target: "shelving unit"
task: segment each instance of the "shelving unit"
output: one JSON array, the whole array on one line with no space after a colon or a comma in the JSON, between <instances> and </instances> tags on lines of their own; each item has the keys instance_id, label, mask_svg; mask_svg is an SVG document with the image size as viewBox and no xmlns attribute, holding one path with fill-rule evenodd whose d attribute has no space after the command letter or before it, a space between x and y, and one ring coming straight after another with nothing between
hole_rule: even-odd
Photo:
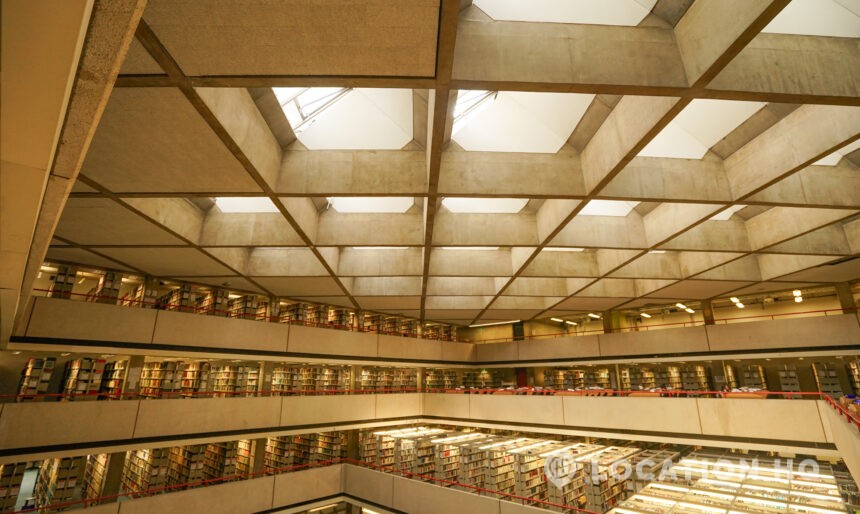
<instances>
[{"instance_id":1,"label":"shelving unit","mask_svg":"<svg viewBox=\"0 0 860 514\"><path fill-rule=\"evenodd\" d=\"M664 366L657 369L655 373L655 383L658 388L678 389L682 389L682 380L679 367L675 366Z\"/></svg>"},{"instance_id":2,"label":"shelving unit","mask_svg":"<svg viewBox=\"0 0 860 514\"><path fill-rule=\"evenodd\" d=\"M796 368L794 365L783 365L778 371L780 386L780 390L784 392L799 392L801 391ZM791 398L801 398L801 395L791 395Z\"/></svg>"},{"instance_id":3,"label":"shelving unit","mask_svg":"<svg viewBox=\"0 0 860 514\"><path fill-rule=\"evenodd\" d=\"M99 278L99 282L96 293L96 303L116 304L119 297L119 293L122 283L122 273L110 271L107 271Z\"/></svg>"},{"instance_id":4,"label":"shelving unit","mask_svg":"<svg viewBox=\"0 0 860 514\"><path fill-rule=\"evenodd\" d=\"M160 397L166 394L169 397L174 397L170 393L178 392L181 388L181 383L182 371L185 365L180 361L163 361L161 362L145 362L142 369L139 384L138 395L144 397Z\"/></svg>"},{"instance_id":5,"label":"shelving unit","mask_svg":"<svg viewBox=\"0 0 860 514\"><path fill-rule=\"evenodd\" d=\"M185 365L181 371L180 386L182 397L194 397L197 393L210 391L210 364L207 362L200 362L194 363L192 362Z\"/></svg>"},{"instance_id":6,"label":"shelving unit","mask_svg":"<svg viewBox=\"0 0 860 514\"><path fill-rule=\"evenodd\" d=\"M282 468L309 463L311 455L311 447L314 442L316 434L297 434L299 435L271 437L267 439L264 464L264 470L270 471Z\"/></svg>"},{"instance_id":7,"label":"shelving unit","mask_svg":"<svg viewBox=\"0 0 860 514\"><path fill-rule=\"evenodd\" d=\"M460 433L455 432L440 438L430 440L435 445L434 460L434 474L435 478L451 482L458 482L461 465L461 445L465 443L475 443L483 441L487 438L486 434L475 432ZM437 485L451 486L442 482Z\"/></svg>"},{"instance_id":8,"label":"shelving unit","mask_svg":"<svg viewBox=\"0 0 860 514\"><path fill-rule=\"evenodd\" d=\"M136 497L133 493L153 488L158 488L167 485L168 465L171 448L155 448L148 449L131 450L127 452L121 479L123 491Z\"/></svg>"},{"instance_id":9,"label":"shelving unit","mask_svg":"<svg viewBox=\"0 0 860 514\"><path fill-rule=\"evenodd\" d=\"M674 449L646 449L634 455L629 459L630 463L634 470L642 469L642 478L635 471L631 476L626 485L627 495L635 494L654 480L656 480L664 469L670 469L673 463L681 459L682 452ZM652 479L645 479L649 476L655 477Z\"/></svg>"},{"instance_id":10,"label":"shelving unit","mask_svg":"<svg viewBox=\"0 0 860 514\"><path fill-rule=\"evenodd\" d=\"M543 501L547 498L547 481L544 472L545 459L540 455L555 441L541 440L530 440L530 443L508 451L514 457L515 481L515 494L526 499L524 503L529 504L536 500Z\"/></svg>"},{"instance_id":11,"label":"shelving unit","mask_svg":"<svg viewBox=\"0 0 860 514\"><path fill-rule=\"evenodd\" d=\"M256 297L248 295L232 299L228 299L228 305L229 317L234 318L246 319L251 320L256 319L259 303Z\"/></svg>"},{"instance_id":12,"label":"shelving unit","mask_svg":"<svg viewBox=\"0 0 860 514\"><path fill-rule=\"evenodd\" d=\"M585 372L585 387L590 388L611 389L610 372L608 368L598 368L596 369L587 369Z\"/></svg>"},{"instance_id":13,"label":"shelving unit","mask_svg":"<svg viewBox=\"0 0 860 514\"><path fill-rule=\"evenodd\" d=\"M12 463L0 465L0 508L3 512L10 511L14 511L19 493L24 473L28 467L28 463L23 462L21 463Z\"/></svg>"},{"instance_id":14,"label":"shelving unit","mask_svg":"<svg viewBox=\"0 0 860 514\"><path fill-rule=\"evenodd\" d=\"M765 371L763 367L759 365L746 365L742 367L742 384L744 387L764 390L768 390L768 385Z\"/></svg>"},{"instance_id":15,"label":"shelving unit","mask_svg":"<svg viewBox=\"0 0 860 514\"><path fill-rule=\"evenodd\" d=\"M79 483L82 479L85 463L85 457L68 457L66 458L56 458L43 460L40 466L34 490L34 496L37 507L43 507L55 503L60 503L81 499L81 487Z\"/></svg>"},{"instance_id":16,"label":"shelving unit","mask_svg":"<svg viewBox=\"0 0 860 514\"><path fill-rule=\"evenodd\" d=\"M100 389L106 362L104 359L98 359L83 358L66 362L63 383L63 399L70 401L93 400L97 400Z\"/></svg>"},{"instance_id":17,"label":"shelving unit","mask_svg":"<svg viewBox=\"0 0 860 514\"><path fill-rule=\"evenodd\" d=\"M100 388L101 397L105 399L117 399L121 397L126 375L128 361L124 360L108 362L105 365Z\"/></svg>"},{"instance_id":18,"label":"shelving unit","mask_svg":"<svg viewBox=\"0 0 860 514\"><path fill-rule=\"evenodd\" d=\"M204 458L208 445L202 444L195 445L179 446L171 448L168 460L167 485L174 486L191 482L196 482L205 479L204 468Z\"/></svg>"},{"instance_id":19,"label":"shelving unit","mask_svg":"<svg viewBox=\"0 0 860 514\"><path fill-rule=\"evenodd\" d=\"M624 462L641 450L636 447L628 447L610 446L592 453L581 458L585 475L592 477L586 489L586 502L588 510L599 512L604 512L613 507L624 499L628 490L626 482L630 479L622 479ZM618 470L617 475L611 472Z\"/></svg>"},{"instance_id":20,"label":"shelving unit","mask_svg":"<svg viewBox=\"0 0 860 514\"><path fill-rule=\"evenodd\" d=\"M386 434L394 438L394 466L399 469L422 475L433 475L435 468L435 445L430 440L445 437L450 432L440 429L418 427L420 428L391 431Z\"/></svg>"},{"instance_id":21,"label":"shelving unit","mask_svg":"<svg viewBox=\"0 0 860 514\"><path fill-rule=\"evenodd\" d=\"M621 368L620 372L621 378L621 387L626 390L653 389L657 387L655 373L651 369L643 367L629 367L627 368Z\"/></svg>"},{"instance_id":22,"label":"shelving unit","mask_svg":"<svg viewBox=\"0 0 860 514\"><path fill-rule=\"evenodd\" d=\"M359 461L370 464L376 464L378 456L379 442L378 437L374 434L372 430L360 430L358 435L359 445Z\"/></svg>"},{"instance_id":23,"label":"shelving unit","mask_svg":"<svg viewBox=\"0 0 860 514\"><path fill-rule=\"evenodd\" d=\"M576 464L575 459L587 458L587 455L595 452L603 448L602 446L578 442L579 443L556 442L543 450L539 457L546 459L559 454L572 456L574 460L568 460L564 459L556 461L561 469L556 471L557 476L567 477L569 480L560 487L547 482L547 500L553 503L573 506L580 509L584 509L587 503L587 489L586 477L583 466Z\"/></svg>"},{"instance_id":24,"label":"shelving unit","mask_svg":"<svg viewBox=\"0 0 860 514\"><path fill-rule=\"evenodd\" d=\"M849 379L855 395L860 395L860 361L855 360L850 362L846 365Z\"/></svg>"},{"instance_id":25,"label":"shelving unit","mask_svg":"<svg viewBox=\"0 0 860 514\"><path fill-rule=\"evenodd\" d=\"M48 393L56 361L54 357L46 358L30 358L22 371L18 389L18 396L17 401L36 400L40 400L43 398L35 398L32 396Z\"/></svg>"},{"instance_id":26,"label":"shelving unit","mask_svg":"<svg viewBox=\"0 0 860 514\"><path fill-rule=\"evenodd\" d=\"M196 305L195 297L192 292L190 284L182 284L182 285L160 297L158 300L159 307L163 310L185 312L194 312Z\"/></svg>"},{"instance_id":27,"label":"shelving unit","mask_svg":"<svg viewBox=\"0 0 860 514\"><path fill-rule=\"evenodd\" d=\"M299 368L283 366L276 366L272 372L272 383L271 388L274 395L285 396L295 394L293 391L297 389L300 382L300 373Z\"/></svg>"},{"instance_id":28,"label":"shelving unit","mask_svg":"<svg viewBox=\"0 0 860 514\"><path fill-rule=\"evenodd\" d=\"M238 451L239 441L227 441L229 442L211 443L206 446L203 456L203 463L202 478L207 479L213 479L237 475L238 455Z\"/></svg>"},{"instance_id":29,"label":"shelving unit","mask_svg":"<svg viewBox=\"0 0 860 514\"><path fill-rule=\"evenodd\" d=\"M710 369L702 365L691 365L681 368L682 388L688 391L707 391L712 390Z\"/></svg>"},{"instance_id":30,"label":"shelving unit","mask_svg":"<svg viewBox=\"0 0 860 514\"><path fill-rule=\"evenodd\" d=\"M257 442L254 440L245 439L237 441L236 474L247 474L254 470L254 458Z\"/></svg>"},{"instance_id":31,"label":"shelving unit","mask_svg":"<svg viewBox=\"0 0 860 514\"><path fill-rule=\"evenodd\" d=\"M310 450L310 462L313 463L325 462L344 457L347 443L346 439L347 433L343 432L334 431L330 432L318 433L312 443Z\"/></svg>"},{"instance_id":32,"label":"shelving unit","mask_svg":"<svg viewBox=\"0 0 860 514\"><path fill-rule=\"evenodd\" d=\"M583 389L585 386L584 371L575 369L565 368L555 368L547 374L545 380L547 386L557 390L568 390Z\"/></svg>"},{"instance_id":33,"label":"shelving unit","mask_svg":"<svg viewBox=\"0 0 860 514\"><path fill-rule=\"evenodd\" d=\"M198 314L209 315L221 317L229 317L228 291L219 289L213 289L198 299L196 310Z\"/></svg>"},{"instance_id":34,"label":"shelving unit","mask_svg":"<svg viewBox=\"0 0 860 514\"><path fill-rule=\"evenodd\" d=\"M821 392L837 398L843 396L844 392L842 390L836 367L831 364L817 362L812 364L813 373L819 390Z\"/></svg>"},{"instance_id":35,"label":"shelving unit","mask_svg":"<svg viewBox=\"0 0 860 514\"><path fill-rule=\"evenodd\" d=\"M77 268L73 266L59 265L48 296L54 298L62 298L67 299L71 298L73 288L76 281Z\"/></svg>"},{"instance_id":36,"label":"shelving unit","mask_svg":"<svg viewBox=\"0 0 860 514\"><path fill-rule=\"evenodd\" d=\"M853 479L849 471L845 470L833 470L833 474L839 489L839 493L846 505L848 512L854 513L860 510L860 489L857 484Z\"/></svg>"},{"instance_id":37,"label":"shelving unit","mask_svg":"<svg viewBox=\"0 0 860 514\"><path fill-rule=\"evenodd\" d=\"M96 500L102 496L108 465L110 458L110 454L105 453L103 454L95 454L87 456L85 465L83 483L83 499L88 500L85 505L95 505L100 503Z\"/></svg>"},{"instance_id":38,"label":"shelving unit","mask_svg":"<svg viewBox=\"0 0 860 514\"><path fill-rule=\"evenodd\" d=\"M724 364L723 368L725 373L725 383L729 389L736 389L739 385L735 366L728 364Z\"/></svg>"},{"instance_id":39,"label":"shelving unit","mask_svg":"<svg viewBox=\"0 0 860 514\"><path fill-rule=\"evenodd\" d=\"M493 369L491 370L484 369L480 370L467 370L463 372L463 386L467 388L497 388L502 386L502 374L500 370Z\"/></svg>"},{"instance_id":40,"label":"shelving unit","mask_svg":"<svg viewBox=\"0 0 860 514\"><path fill-rule=\"evenodd\" d=\"M212 390L215 394L212 396L221 397L254 396L254 392L259 389L259 374L260 370L258 366L250 365L225 365L211 367L210 376Z\"/></svg>"},{"instance_id":41,"label":"shelving unit","mask_svg":"<svg viewBox=\"0 0 860 514\"><path fill-rule=\"evenodd\" d=\"M425 373L425 389L453 389L461 386L461 382L458 370L450 369L438 369L428 368Z\"/></svg>"}]
</instances>

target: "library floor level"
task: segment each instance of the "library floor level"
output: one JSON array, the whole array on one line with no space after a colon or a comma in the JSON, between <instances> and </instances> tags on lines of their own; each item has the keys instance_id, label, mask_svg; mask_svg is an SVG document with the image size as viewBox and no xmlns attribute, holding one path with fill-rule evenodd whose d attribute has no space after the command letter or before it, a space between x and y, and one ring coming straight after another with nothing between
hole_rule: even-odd
<instances>
[{"instance_id":1,"label":"library floor level","mask_svg":"<svg viewBox=\"0 0 860 514\"><path fill-rule=\"evenodd\" d=\"M854 514L860 510L860 6L857 0L194 0L1 0L0 13L0 513L415 514Z\"/></svg>"}]
</instances>

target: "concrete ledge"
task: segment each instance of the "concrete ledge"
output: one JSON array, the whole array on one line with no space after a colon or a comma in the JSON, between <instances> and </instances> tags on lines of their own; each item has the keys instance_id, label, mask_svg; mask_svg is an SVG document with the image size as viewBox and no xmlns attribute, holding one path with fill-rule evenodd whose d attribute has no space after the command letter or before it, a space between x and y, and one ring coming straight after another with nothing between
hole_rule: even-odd
<instances>
[{"instance_id":1,"label":"concrete ledge","mask_svg":"<svg viewBox=\"0 0 860 514\"><path fill-rule=\"evenodd\" d=\"M797 441L818 442L823 443L828 442L825 436L822 422L816 401L796 400L737 399L702 399L697 400L703 435Z\"/></svg>"},{"instance_id":2,"label":"concrete ledge","mask_svg":"<svg viewBox=\"0 0 860 514\"><path fill-rule=\"evenodd\" d=\"M156 320L157 311L149 309L137 309L105 304L82 302L51 298L36 298L25 335L29 337L36 337L66 339L84 339L88 340L145 343L151 343Z\"/></svg>"},{"instance_id":3,"label":"concrete ledge","mask_svg":"<svg viewBox=\"0 0 860 514\"><path fill-rule=\"evenodd\" d=\"M394 498L394 484L395 476L351 465L344 466L343 483L343 492L380 505L392 505Z\"/></svg>"},{"instance_id":4,"label":"concrete ledge","mask_svg":"<svg viewBox=\"0 0 860 514\"><path fill-rule=\"evenodd\" d=\"M476 357L478 362L509 361L516 361L519 359L518 352L520 342L506 342L502 343L494 343L476 344Z\"/></svg>"},{"instance_id":5,"label":"concrete ledge","mask_svg":"<svg viewBox=\"0 0 860 514\"><path fill-rule=\"evenodd\" d=\"M522 341L518 343L518 359L523 361L534 360L576 358L585 358L599 355L599 335L581 336L562 337L550 339L540 339L528 341Z\"/></svg>"},{"instance_id":6,"label":"concrete ledge","mask_svg":"<svg viewBox=\"0 0 860 514\"><path fill-rule=\"evenodd\" d=\"M158 311L154 333L152 337L153 343L186 346L195 346L276 352L286 352L289 326L283 324L200 315L168 311Z\"/></svg>"},{"instance_id":7,"label":"concrete ledge","mask_svg":"<svg viewBox=\"0 0 860 514\"><path fill-rule=\"evenodd\" d=\"M384 358L405 359L425 360L436 361L442 360L442 342L429 340L400 337L380 334L378 337L378 357Z\"/></svg>"},{"instance_id":8,"label":"concrete ledge","mask_svg":"<svg viewBox=\"0 0 860 514\"><path fill-rule=\"evenodd\" d=\"M334 495L341 494L343 489L342 480L342 464L319 468L313 468L298 472L274 476L274 488L273 507L284 506L309 501Z\"/></svg>"},{"instance_id":9,"label":"concrete ledge","mask_svg":"<svg viewBox=\"0 0 860 514\"><path fill-rule=\"evenodd\" d=\"M422 411L422 395L418 393L408 393L406 394L388 394L374 395L375 401L375 411L376 417L381 419L407 416L412 417L419 416Z\"/></svg>"},{"instance_id":10,"label":"concrete ledge","mask_svg":"<svg viewBox=\"0 0 860 514\"><path fill-rule=\"evenodd\" d=\"M76 402L40 402L5 404L0 415L0 449L7 449L127 439L133 437L139 401L118 401L110 402L86 401Z\"/></svg>"},{"instance_id":11,"label":"concrete ledge","mask_svg":"<svg viewBox=\"0 0 860 514\"><path fill-rule=\"evenodd\" d=\"M359 420L372 420L377 418L375 395L335 395L331 396L304 396L286 397L280 398L283 402L280 420L280 425L285 427Z\"/></svg>"},{"instance_id":12,"label":"concrete ledge","mask_svg":"<svg viewBox=\"0 0 860 514\"><path fill-rule=\"evenodd\" d=\"M684 398L633 398L564 396L564 424L571 426L588 427L598 427L610 429L648 431L675 433L701 434L702 427L699 423L696 400Z\"/></svg>"},{"instance_id":13,"label":"concrete ledge","mask_svg":"<svg viewBox=\"0 0 860 514\"><path fill-rule=\"evenodd\" d=\"M650 355L680 353L703 352L709 351L708 338L704 327L677 328L649 331L616 333L599 335L600 356Z\"/></svg>"},{"instance_id":14,"label":"concrete ledge","mask_svg":"<svg viewBox=\"0 0 860 514\"><path fill-rule=\"evenodd\" d=\"M226 483L208 487L175 492L127 501L120 503L120 514L150 514L156 512L160 514L180 514L204 512L208 514L233 514L243 512L257 512L271 510L273 497L275 480L274 475L250 480ZM305 472L296 472L288 476L292 476Z\"/></svg>"},{"instance_id":15,"label":"concrete ledge","mask_svg":"<svg viewBox=\"0 0 860 514\"><path fill-rule=\"evenodd\" d=\"M298 325L291 325L289 332L289 341L286 349L292 353L320 354L350 356L378 357L378 347L377 334L315 328Z\"/></svg>"},{"instance_id":16,"label":"concrete ledge","mask_svg":"<svg viewBox=\"0 0 860 514\"><path fill-rule=\"evenodd\" d=\"M841 315L759 321L706 326L711 351L722 351L758 349L765 350L778 350L784 348L802 348L820 346L844 346L860 344L860 326L856 314Z\"/></svg>"},{"instance_id":17,"label":"concrete ledge","mask_svg":"<svg viewBox=\"0 0 860 514\"><path fill-rule=\"evenodd\" d=\"M277 426L281 420L281 397L261 397L257 398L220 398L141 400L133 437L152 437L170 434L185 434L217 432L239 430L249 430Z\"/></svg>"}]
</instances>

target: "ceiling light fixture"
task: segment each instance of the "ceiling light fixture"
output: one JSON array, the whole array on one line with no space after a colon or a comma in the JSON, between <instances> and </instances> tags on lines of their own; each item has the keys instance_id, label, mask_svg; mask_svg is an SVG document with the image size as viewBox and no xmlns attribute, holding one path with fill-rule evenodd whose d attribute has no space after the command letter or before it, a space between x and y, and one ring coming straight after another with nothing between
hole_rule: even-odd
<instances>
[{"instance_id":1,"label":"ceiling light fixture","mask_svg":"<svg viewBox=\"0 0 860 514\"><path fill-rule=\"evenodd\" d=\"M739 303L740 300L736 297L731 297L730 300L733 303Z\"/></svg>"},{"instance_id":2,"label":"ceiling light fixture","mask_svg":"<svg viewBox=\"0 0 860 514\"><path fill-rule=\"evenodd\" d=\"M578 325L578 323L571 321L565 321L565 323L569 325L576 326Z\"/></svg>"},{"instance_id":3,"label":"ceiling light fixture","mask_svg":"<svg viewBox=\"0 0 860 514\"><path fill-rule=\"evenodd\" d=\"M488 323L480 324L475 324L469 325L469 328L473 328L491 326L510 324L517 323L521 321L522 320L511 320L509 321L505 321Z\"/></svg>"},{"instance_id":4,"label":"ceiling light fixture","mask_svg":"<svg viewBox=\"0 0 860 514\"><path fill-rule=\"evenodd\" d=\"M675 304L678 308L683 309L687 309L687 306L680 302Z\"/></svg>"},{"instance_id":5,"label":"ceiling light fixture","mask_svg":"<svg viewBox=\"0 0 860 514\"><path fill-rule=\"evenodd\" d=\"M640 316L647 319L653 317L650 314L643 312L639 314L641 315Z\"/></svg>"},{"instance_id":6,"label":"ceiling light fixture","mask_svg":"<svg viewBox=\"0 0 860 514\"><path fill-rule=\"evenodd\" d=\"M651 250L647 253L652 254L664 254L667 252L664 250Z\"/></svg>"},{"instance_id":7,"label":"ceiling light fixture","mask_svg":"<svg viewBox=\"0 0 860 514\"><path fill-rule=\"evenodd\" d=\"M565 321L559 318L551 318L551 321L557 322L561 323Z\"/></svg>"},{"instance_id":8,"label":"ceiling light fixture","mask_svg":"<svg viewBox=\"0 0 860 514\"><path fill-rule=\"evenodd\" d=\"M801 303L803 301L803 297L802 296L798 296L794 298L794 301L797 303Z\"/></svg>"},{"instance_id":9,"label":"ceiling light fixture","mask_svg":"<svg viewBox=\"0 0 860 514\"><path fill-rule=\"evenodd\" d=\"M277 208L268 197L216 197L214 200L215 204L222 213L274 213L279 212Z\"/></svg>"},{"instance_id":10,"label":"ceiling light fixture","mask_svg":"<svg viewBox=\"0 0 860 514\"><path fill-rule=\"evenodd\" d=\"M594 319L600 319L601 317L600 315L593 313L588 313L588 316Z\"/></svg>"},{"instance_id":11,"label":"ceiling light fixture","mask_svg":"<svg viewBox=\"0 0 860 514\"><path fill-rule=\"evenodd\" d=\"M683 309L687 312L691 314L695 313L694 309L688 308Z\"/></svg>"},{"instance_id":12,"label":"ceiling light fixture","mask_svg":"<svg viewBox=\"0 0 860 514\"><path fill-rule=\"evenodd\" d=\"M313 87L315 88L273 88L276 97L295 134L300 134L315 122L316 118L326 109L342 98L353 89L349 88Z\"/></svg>"},{"instance_id":13,"label":"ceiling light fixture","mask_svg":"<svg viewBox=\"0 0 860 514\"><path fill-rule=\"evenodd\" d=\"M743 309L745 306L744 304L740 302L736 302L735 304L737 308Z\"/></svg>"},{"instance_id":14,"label":"ceiling light fixture","mask_svg":"<svg viewBox=\"0 0 860 514\"><path fill-rule=\"evenodd\" d=\"M801 290L793 290L792 292L793 296L798 297L802 296L802 294Z\"/></svg>"}]
</instances>

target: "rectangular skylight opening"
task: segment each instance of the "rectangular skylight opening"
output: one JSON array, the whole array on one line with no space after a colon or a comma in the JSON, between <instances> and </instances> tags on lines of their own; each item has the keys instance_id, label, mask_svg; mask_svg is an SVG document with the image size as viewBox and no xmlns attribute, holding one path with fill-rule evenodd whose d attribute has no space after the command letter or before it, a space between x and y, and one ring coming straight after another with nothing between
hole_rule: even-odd
<instances>
[{"instance_id":1,"label":"rectangular skylight opening","mask_svg":"<svg viewBox=\"0 0 860 514\"><path fill-rule=\"evenodd\" d=\"M453 119L452 134L456 134L472 118L480 112L490 106L497 97L497 91L471 90L461 90L458 93L453 114Z\"/></svg>"},{"instance_id":2,"label":"rectangular skylight opening","mask_svg":"<svg viewBox=\"0 0 860 514\"><path fill-rule=\"evenodd\" d=\"M630 201L598 200L590 200L587 204L578 214L582 216L603 216L624 217L628 215L631 211L640 202Z\"/></svg>"},{"instance_id":3,"label":"rectangular skylight opening","mask_svg":"<svg viewBox=\"0 0 860 514\"><path fill-rule=\"evenodd\" d=\"M279 212L277 208L268 197L216 197L214 201L219 210L224 213L274 213Z\"/></svg>"},{"instance_id":4,"label":"rectangular skylight opening","mask_svg":"<svg viewBox=\"0 0 860 514\"><path fill-rule=\"evenodd\" d=\"M444 246L440 249L447 250L456 250L479 251L486 251L497 250L500 248L497 246Z\"/></svg>"},{"instance_id":5,"label":"rectangular skylight opening","mask_svg":"<svg viewBox=\"0 0 860 514\"><path fill-rule=\"evenodd\" d=\"M317 88L272 88L294 132L298 134L305 130L313 122L314 118L349 92L350 88L315 87Z\"/></svg>"},{"instance_id":6,"label":"rectangular skylight opening","mask_svg":"<svg viewBox=\"0 0 860 514\"><path fill-rule=\"evenodd\" d=\"M442 203L450 212L457 213L517 213L521 211L528 202L528 198L473 198L447 197L442 199Z\"/></svg>"},{"instance_id":7,"label":"rectangular skylight opening","mask_svg":"<svg viewBox=\"0 0 860 514\"><path fill-rule=\"evenodd\" d=\"M545 247L542 251L553 252L583 252L585 248L569 247Z\"/></svg>"},{"instance_id":8,"label":"rectangular skylight opening","mask_svg":"<svg viewBox=\"0 0 860 514\"><path fill-rule=\"evenodd\" d=\"M354 246L353 249L356 250L404 250L408 248L407 246Z\"/></svg>"},{"instance_id":9,"label":"rectangular skylight opening","mask_svg":"<svg viewBox=\"0 0 860 514\"><path fill-rule=\"evenodd\" d=\"M328 197L327 199L332 208L340 213L406 213L414 204L414 199L411 197Z\"/></svg>"},{"instance_id":10,"label":"rectangular skylight opening","mask_svg":"<svg viewBox=\"0 0 860 514\"><path fill-rule=\"evenodd\" d=\"M715 215L710 218L711 221L728 221L735 213L744 208L748 206L740 204L738 205L730 206L721 212Z\"/></svg>"}]
</instances>

